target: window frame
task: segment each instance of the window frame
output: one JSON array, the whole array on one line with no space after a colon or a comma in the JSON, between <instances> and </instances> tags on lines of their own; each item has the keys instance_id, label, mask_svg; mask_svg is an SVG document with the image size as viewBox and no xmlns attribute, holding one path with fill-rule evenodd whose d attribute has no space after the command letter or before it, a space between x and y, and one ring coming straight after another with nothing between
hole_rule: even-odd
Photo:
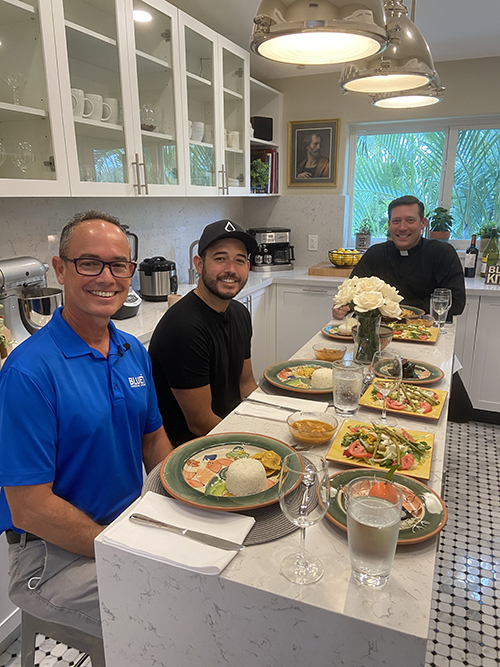
<instances>
[{"instance_id":1,"label":"window frame","mask_svg":"<svg viewBox=\"0 0 500 667\"><path fill-rule=\"evenodd\" d=\"M500 129L500 114L482 116L404 120L398 121L386 121L350 124L348 133L346 183L347 206L345 208L344 231L344 247L355 247L355 236L352 232L352 214L357 142L359 136L383 134L395 134L429 132L445 132L445 140L443 150L442 175L440 185L439 205L449 209L451 202L458 136L460 130ZM470 243L470 239L450 239L450 243L459 251L464 251ZM387 239L380 237L372 237L372 243L380 243Z\"/></svg>"}]
</instances>

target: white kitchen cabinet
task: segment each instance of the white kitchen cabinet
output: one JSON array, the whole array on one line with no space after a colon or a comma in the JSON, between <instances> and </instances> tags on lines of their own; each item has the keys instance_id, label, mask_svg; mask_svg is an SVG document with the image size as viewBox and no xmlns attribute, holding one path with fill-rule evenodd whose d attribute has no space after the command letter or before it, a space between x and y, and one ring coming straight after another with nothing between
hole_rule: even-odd
<instances>
[{"instance_id":1,"label":"white kitchen cabinet","mask_svg":"<svg viewBox=\"0 0 500 667\"><path fill-rule=\"evenodd\" d=\"M183 59L181 66L183 86L182 107L183 117L188 119L188 135L184 144L186 165L188 165L187 195L212 196L234 194L245 194L249 192L249 133L248 129L249 115L249 54L183 12L179 12L180 30L180 46Z\"/></svg>"},{"instance_id":2,"label":"white kitchen cabinet","mask_svg":"<svg viewBox=\"0 0 500 667\"><path fill-rule=\"evenodd\" d=\"M463 367L459 372L466 388L470 388L471 376L473 365L473 361L480 297L478 296L467 296L467 300L465 308L462 314L454 318L456 323L455 354Z\"/></svg>"},{"instance_id":3,"label":"white kitchen cabinet","mask_svg":"<svg viewBox=\"0 0 500 667\"><path fill-rule=\"evenodd\" d=\"M0 0L1 69L0 84L0 196L25 196L29 194L43 196L57 196L69 193L69 186L64 139L60 130L62 123L62 115L58 96L47 92L59 89L50 4L45 0L33 0L29 3L18 0Z\"/></svg>"},{"instance_id":4,"label":"white kitchen cabinet","mask_svg":"<svg viewBox=\"0 0 500 667\"><path fill-rule=\"evenodd\" d=\"M249 311L251 316L253 331L251 349L252 366L255 379L257 382L262 375L265 368L275 362L272 354L273 348L271 342L273 334L273 330L270 326L272 319L272 309L270 288L265 287L256 290L244 296L240 296L236 299L241 302Z\"/></svg>"},{"instance_id":5,"label":"white kitchen cabinet","mask_svg":"<svg viewBox=\"0 0 500 667\"><path fill-rule=\"evenodd\" d=\"M474 408L487 411L500 412L500 393L499 389L500 367L500 357L498 353L498 338L497 333L500 329L500 301L499 297L481 296L479 307L475 340L471 343L473 347L472 367L470 377L469 394Z\"/></svg>"},{"instance_id":6,"label":"white kitchen cabinet","mask_svg":"<svg viewBox=\"0 0 500 667\"><path fill-rule=\"evenodd\" d=\"M333 304L332 300L337 292L337 287L309 285L277 285L276 294L276 357L277 361L287 360L302 346L304 341L309 339L331 320L331 308Z\"/></svg>"}]
</instances>

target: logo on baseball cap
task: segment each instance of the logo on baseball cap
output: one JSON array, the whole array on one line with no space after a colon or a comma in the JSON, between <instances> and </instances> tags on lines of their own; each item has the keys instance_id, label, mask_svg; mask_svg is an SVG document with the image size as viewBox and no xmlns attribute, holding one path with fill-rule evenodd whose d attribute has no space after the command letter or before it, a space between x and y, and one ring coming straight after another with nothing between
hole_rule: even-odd
<instances>
[{"instance_id":1,"label":"logo on baseball cap","mask_svg":"<svg viewBox=\"0 0 500 667\"><path fill-rule=\"evenodd\" d=\"M257 243L254 237L249 234L241 227L237 224L227 219L223 219L210 224L204 229L198 244L198 254L200 255L214 242L224 238L235 238L243 242L247 250L247 254L253 252L257 247Z\"/></svg>"}]
</instances>

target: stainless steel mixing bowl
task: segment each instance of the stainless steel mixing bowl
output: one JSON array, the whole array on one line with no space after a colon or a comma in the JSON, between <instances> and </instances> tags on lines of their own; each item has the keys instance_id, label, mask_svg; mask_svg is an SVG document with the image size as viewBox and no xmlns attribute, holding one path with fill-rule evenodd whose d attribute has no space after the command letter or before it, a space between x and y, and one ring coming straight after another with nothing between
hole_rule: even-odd
<instances>
[{"instance_id":1,"label":"stainless steel mixing bowl","mask_svg":"<svg viewBox=\"0 0 500 667\"><path fill-rule=\"evenodd\" d=\"M48 322L56 309L63 304L63 294L62 290L54 288L30 288L23 291L19 297L19 303L22 322L31 334L38 330Z\"/></svg>"}]
</instances>

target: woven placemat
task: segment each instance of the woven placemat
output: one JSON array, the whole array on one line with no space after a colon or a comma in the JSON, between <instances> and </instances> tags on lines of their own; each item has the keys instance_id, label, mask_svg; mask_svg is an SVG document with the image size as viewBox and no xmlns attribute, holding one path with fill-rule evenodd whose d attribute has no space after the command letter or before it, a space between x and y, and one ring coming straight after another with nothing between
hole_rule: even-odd
<instances>
[{"instance_id":1,"label":"woven placemat","mask_svg":"<svg viewBox=\"0 0 500 667\"><path fill-rule=\"evenodd\" d=\"M255 522L244 541L244 545L248 546L270 542L298 530L298 527L291 523L284 515L278 502L274 504L269 506L250 510L239 511L239 513L255 518ZM169 496L162 484L160 478L160 469L162 464L160 463L148 475L144 483L142 491L142 495L149 491L165 496Z\"/></svg>"}]
</instances>

